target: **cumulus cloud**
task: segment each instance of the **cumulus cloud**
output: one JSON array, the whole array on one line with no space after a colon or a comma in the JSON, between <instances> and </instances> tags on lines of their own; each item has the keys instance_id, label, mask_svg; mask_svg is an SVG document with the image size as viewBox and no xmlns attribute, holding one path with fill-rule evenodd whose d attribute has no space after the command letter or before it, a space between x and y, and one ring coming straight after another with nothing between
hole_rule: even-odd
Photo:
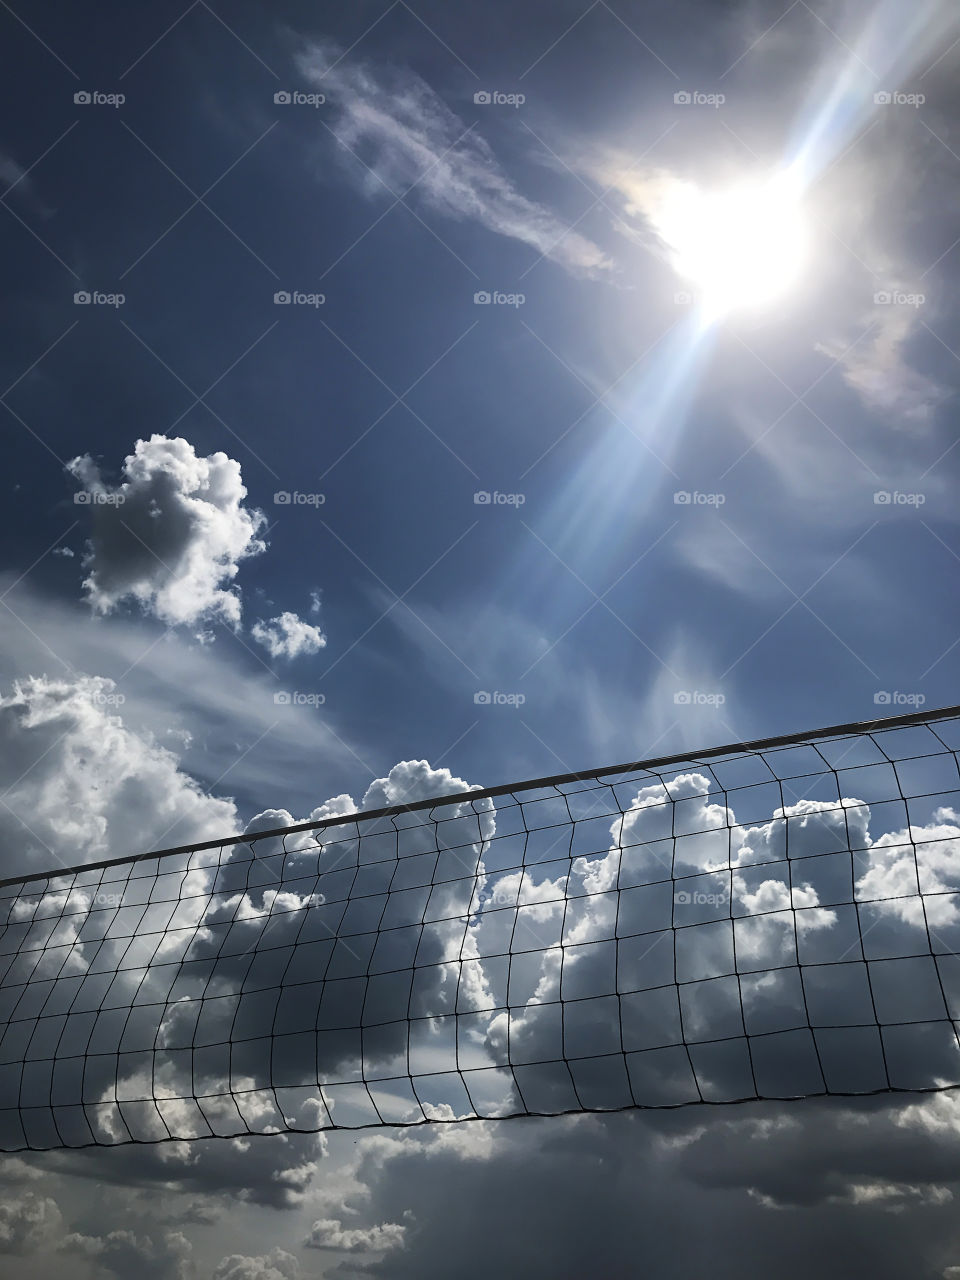
<instances>
[{"instance_id":1,"label":"cumulus cloud","mask_svg":"<svg viewBox=\"0 0 960 1280\"><path fill-rule=\"evenodd\" d=\"M320 628L301 619L296 613L286 611L266 622L259 620L251 627L251 636L267 649L272 658L283 658L290 659L319 652L326 644L326 637Z\"/></svg>"},{"instance_id":2,"label":"cumulus cloud","mask_svg":"<svg viewBox=\"0 0 960 1280\"><path fill-rule=\"evenodd\" d=\"M475 221L498 234L524 243L573 272L596 276L612 266L604 251L543 206L521 194L499 164L489 144L458 117L425 81L408 69L393 69L341 58L341 51L330 43L309 45L298 60L302 73L325 94L336 112L334 128L340 140L364 161L365 186L370 195L392 198L416 184L415 197L423 206L450 219Z\"/></svg>"},{"instance_id":3,"label":"cumulus cloud","mask_svg":"<svg viewBox=\"0 0 960 1280\"><path fill-rule=\"evenodd\" d=\"M260 663L251 663L240 646L197 646L188 630L174 629L158 639L154 622L141 616L98 618L80 601L56 601L15 583L14 576L0 574L0 587L9 609L0 659L0 690L8 689L13 680L37 673L40 658L52 674L74 680L80 672L115 680L114 694L123 694L125 701L111 706L127 727L152 736L177 754L183 769L208 789L227 783L247 812L253 812L271 796L308 811L316 802L315 771L342 783L356 775L357 757L370 756L371 746L360 741L331 713L319 718L310 706L287 704L278 715L275 680ZM38 657L36 636L42 636L46 645ZM308 757L314 769L302 767Z\"/></svg>"},{"instance_id":4,"label":"cumulus cloud","mask_svg":"<svg viewBox=\"0 0 960 1280\"><path fill-rule=\"evenodd\" d=\"M300 1275L300 1267L297 1258L282 1248L277 1247L267 1255L256 1256L230 1255L222 1259L213 1273L213 1280L296 1280Z\"/></svg>"},{"instance_id":5,"label":"cumulus cloud","mask_svg":"<svg viewBox=\"0 0 960 1280\"><path fill-rule=\"evenodd\" d=\"M51 1235L59 1230L61 1222L60 1210L53 1199L30 1192L20 1198L8 1199L0 1204L0 1253L22 1253L31 1252L48 1241Z\"/></svg>"},{"instance_id":6,"label":"cumulus cloud","mask_svg":"<svg viewBox=\"0 0 960 1280\"><path fill-rule=\"evenodd\" d=\"M119 1229L102 1236L92 1236L74 1232L65 1237L59 1247L60 1251L87 1259L95 1264L99 1275L106 1277L140 1277L144 1280L188 1280L193 1275L192 1260L192 1245L180 1231L168 1231L156 1240L149 1236L139 1237L129 1230Z\"/></svg>"},{"instance_id":7,"label":"cumulus cloud","mask_svg":"<svg viewBox=\"0 0 960 1280\"><path fill-rule=\"evenodd\" d=\"M407 1228L401 1224L387 1223L366 1227L344 1227L338 1219L322 1219L314 1222L309 1234L304 1243L306 1247L343 1251L353 1253L386 1252L404 1247Z\"/></svg>"},{"instance_id":8,"label":"cumulus cloud","mask_svg":"<svg viewBox=\"0 0 960 1280\"><path fill-rule=\"evenodd\" d=\"M372 781L363 796L361 808L370 809L411 802L422 799L480 789L479 784L470 784L454 775L445 767L434 769L425 759L398 762L386 776Z\"/></svg>"},{"instance_id":9,"label":"cumulus cloud","mask_svg":"<svg viewBox=\"0 0 960 1280\"><path fill-rule=\"evenodd\" d=\"M15 683L10 693L0 697L0 789L4 794L0 813L0 850L5 874L55 865L67 865L225 835L238 830L234 801L209 796L180 768L175 754L124 725L118 712L120 699L111 680L84 676L56 679L44 676Z\"/></svg>"},{"instance_id":10,"label":"cumulus cloud","mask_svg":"<svg viewBox=\"0 0 960 1280\"><path fill-rule=\"evenodd\" d=\"M473 1245L461 1268L468 1280L504 1270L505 1249L524 1239L538 1242L522 1260L525 1274L584 1273L601 1248L611 1274L634 1265L636 1243L615 1228L643 1190L650 1212L695 1214L713 1257L729 1259L720 1275L753 1272L775 1237L802 1246L803 1238L787 1225L770 1226L775 1208L815 1205L823 1215L857 1214L872 1238L865 1262L893 1259L878 1275L895 1275L909 1247L884 1229L913 1205L935 1215L951 1208L960 1128L955 1105L945 1097L918 1102L913 1110L875 1105L872 1111L820 1107L811 1126L777 1110L698 1113L533 1126L461 1126L433 1135L380 1135L364 1145L355 1177L337 1178L320 1211L307 1194L318 1172L303 1135L277 1135L262 1143L177 1143L155 1152L108 1152L116 1178L126 1169L196 1187L243 1185L242 1198L256 1199L249 1182L279 1179L285 1169L301 1177L294 1202L313 1211L306 1247L356 1254L356 1268L395 1279L444 1273L444 1259L477 1219L498 1221L504 1229ZM838 908L818 905L831 848L859 847L859 900L908 888L898 865L905 837L880 815L871 841L869 806L852 798L839 805L807 800L774 812L771 820L744 827L705 774L692 773L638 789L625 814L606 824L612 846L562 869L548 862L496 872L489 844L467 845L467 806L451 842L489 894L474 912L480 923L466 936L447 921L449 899L423 897L437 918L423 962L459 955L465 962L433 965L437 980L422 993L436 1012L431 1034L414 1052L446 1054L442 1015L451 1009L493 1008L498 979L494 943L496 913L520 901L541 944L566 921L563 963L550 962L560 948L551 942L545 962L526 976L523 957L515 955L511 1056L514 1061L551 1056L549 1032L536 1007L579 991L606 981L600 950L588 951L621 921L625 932L652 926L655 903L645 889L671 874L709 877L732 856L735 911L765 912L751 951L738 942L738 957L796 965L792 911L799 911L798 938L839 933ZM269 924L272 950L281 958L305 918L299 906L309 884L248 889L248 865L231 868L239 888L201 918L210 938L228 920L239 952ZM370 785L359 808L465 790L465 782L422 761L405 761ZM941 809L926 828L914 829L924 886L953 887L954 813ZM296 1280L300 1269L291 1254L276 1251L255 1257L231 1253L216 1268L216 1280ZM713 1038L727 1005L716 982L706 1003L691 1002L690 986L682 995L686 1038ZM698 1269L691 1233L663 1232L671 1247L649 1246L651 1276ZM783 974L765 988L744 962L741 978L747 1017L789 1005ZM246 1116L258 1126L280 1123L262 1077L234 1077ZM461 1067L501 1052L485 1014L459 1045ZM161 1037L192 1029L188 999L171 1004ZM164 1067L148 1083L131 1080L130 1097L177 1083ZM359 806L347 795L315 808L312 817L350 813ZM268 809L251 822L251 831L283 826L290 815ZM570 1032L601 1038L609 1031L603 1016ZM460 1110L439 1096L429 1105L448 1119ZM163 1115L173 1123L179 1101L163 1100ZM714 1088L726 1082L716 1069L700 1076ZM219 973L223 983L231 982L230 957L222 957ZM299 837L289 837L285 849L299 856ZM491 812L484 833L489 842L498 815ZM611 910L619 887L623 889L623 910ZM142 990L151 1003L155 994L148 975ZM275 979L265 967L258 972L268 988ZM636 1036L638 1024L626 1017L624 1031ZM210 890L210 878L198 875L196 888ZM235 1027L239 1043L245 1034L242 1015ZM310 1051L310 1071L325 1060ZM674 981L672 954L664 982ZM876 997L889 999L881 978ZM215 1104L204 1108L216 1125Z\"/></svg>"},{"instance_id":11,"label":"cumulus cloud","mask_svg":"<svg viewBox=\"0 0 960 1280\"><path fill-rule=\"evenodd\" d=\"M530 1277L592 1274L601 1256L605 1275L633 1275L642 1248L645 1274L655 1278L701 1273L705 1264L723 1280L762 1273L770 1256L778 1254L778 1273L795 1280L811 1275L841 1276L853 1269L889 1280L906 1273L934 1276L955 1253L956 1134L942 1140L897 1129L898 1102L849 1106L831 1102L669 1112L469 1126L437 1132L420 1131L361 1141L348 1179L338 1169L337 1184L365 1221L417 1219L403 1249L366 1262L364 1272L390 1280L448 1275L450 1257L457 1257L457 1273L471 1280L520 1270ZM477 1232L476 1222L497 1222L497 1231Z\"/></svg>"},{"instance_id":12,"label":"cumulus cloud","mask_svg":"<svg viewBox=\"0 0 960 1280\"><path fill-rule=\"evenodd\" d=\"M218 618L235 627L240 623L240 594L232 585L242 560L265 551L265 543L257 536L267 520L262 512L244 505L247 491L242 482L240 464L220 451L201 458L187 440L155 434L148 440L137 440L133 454L125 458L121 483L112 485L103 479L99 468L87 454L70 460L68 470L80 482L94 519L90 547L84 562L88 575L84 584L90 603L98 613L110 613L126 600L135 600L142 610L171 625L194 625L206 618Z\"/></svg>"},{"instance_id":13,"label":"cumulus cloud","mask_svg":"<svg viewBox=\"0 0 960 1280\"><path fill-rule=\"evenodd\" d=\"M708 1100L863 1091L883 1085L887 1068L876 1043L835 1029L944 1019L943 1001L931 963L918 965L912 931L922 927L912 875L918 867L940 894L951 888L960 844L950 810L936 813L938 825L869 837L869 806L854 798L840 804L806 799L776 810L771 821L743 827L708 775L692 772L639 787L626 811L604 817L607 847L589 856L569 858L568 801L535 801L541 826L512 841L491 801L452 803L435 823L429 814L406 814L402 822L367 820L362 844L353 824L232 845L220 865L179 872L175 906L153 903L110 993L115 1008L137 999L136 1044L149 1059L125 1059L120 1075L107 1054L86 1072L87 1095L98 1100L81 1119L102 1143L179 1139L161 1159L188 1163L194 1138L499 1114ZM368 787L358 808L366 810L470 790L463 781L422 761L403 761ZM920 1041L920 1031L891 1066L890 1083L925 1087L956 1074L956 1043ZM868 1006L866 963L851 952L861 936L849 896L850 848L859 848L857 899L870 958L890 956L891 927L901 935L891 955L913 957L868 973L877 1011ZM193 945L219 954L213 999L210 975L199 968L173 990L186 929ZM64 911L59 890L13 903L11 921L26 926ZM64 982L70 983L100 954L94 943L74 946ZM292 825L290 813L273 808L251 820L247 835ZM339 795L311 812L312 820L355 813L353 798ZM239 997L254 952L261 994ZM188 1059L179 1050L201 1034L210 1052ZM361 1058L350 1036L322 1033L365 1027ZM809 1026L831 1030L815 1053ZM301 1190L313 1175L309 1157L303 1160ZM824 982L820 964L842 963ZM910 837L926 851L910 859Z\"/></svg>"}]
</instances>

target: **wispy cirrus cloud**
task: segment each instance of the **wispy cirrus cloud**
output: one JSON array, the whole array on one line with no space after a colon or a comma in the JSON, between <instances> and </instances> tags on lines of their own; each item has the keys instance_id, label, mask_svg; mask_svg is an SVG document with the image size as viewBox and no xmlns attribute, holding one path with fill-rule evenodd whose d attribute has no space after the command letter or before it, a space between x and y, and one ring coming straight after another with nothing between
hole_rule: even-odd
<instances>
[{"instance_id":1,"label":"wispy cirrus cloud","mask_svg":"<svg viewBox=\"0 0 960 1280\"><path fill-rule=\"evenodd\" d=\"M488 142L459 117L421 77L410 69L381 67L344 58L339 49L328 43L311 43L296 59L301 74L323 91L335 113L333 128L339 140L359 157L366 167L364 187L371 196L399 196L416 183L416 198L423 206L452 220L477 222L496 234L522 242L576 275L600 275L612 269L612 261L602 249L541 204L523 195L501 166Z\"/></svg>"}]
</instances>

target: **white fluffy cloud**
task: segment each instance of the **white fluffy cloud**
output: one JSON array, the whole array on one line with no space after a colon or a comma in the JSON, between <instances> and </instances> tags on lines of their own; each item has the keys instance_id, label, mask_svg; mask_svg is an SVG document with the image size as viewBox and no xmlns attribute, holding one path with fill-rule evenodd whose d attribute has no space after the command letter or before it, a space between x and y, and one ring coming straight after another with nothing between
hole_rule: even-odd
<instances>
[{"instance_id":1,"label":"white fluffy cloud","mask_svg":"<svg viewBox=\"0 0 960 1280\"><path fill-rule=\"evenodd\" d=\"M392 70L341 58L341 51L330 44L311 44L298 60L303 74L325 93L338 113L334 129L341 141L365 161L368 194L389 199L416 184L415 199L447 218L476 221L497 234L523 242L572 271L593 276L611 268L604 251L544 207L521 194L501 168L489 144L475 132L467 133L467 126L418 75L409 70Z\"/></svg>"},{"instance_id":2,"label":"white fluffy cloud","mask_svg":"<svg viewBox=\"0 0 960 1280\"><path fill-rule=\"evenodd\" d=\"M297 1280L300 1274L299 1263L295 1256L278 1247L272 1250L268 1255L258 1256L231 1255L224 1257L218 1265L213 1275L213 1280Z\"/></svg>"},{"instance_id":3,"label":"white fluffy cloud","mask_svg":"<svg viewBox=\"0 0 960 1280\"><path fill-rule=\"evenodd\" d=\"M261 553L266 545L258 536L267 519L261 511L244 506L246 494L239 463L220 451L201 458L187 440L154 434L148 441L137 440L133 454L124 460L122 481L115 487L104 480L97 465L87 454L74 458L67 466L87 495L94 522L89 552L84 563L89 572L84 584L94 610L106 614L130 598L165 623L192 625L211 616L237 626L241 611L239 593L231 587L242 559Z\"/></svg>"},{"instance_id":4,"label":"white fluffy cloud","mask_svg":"<svg viewBox=\"0 0 960 1280\"><path fill-rule=\"evenodd\" d=\"M12 692L0 698L0 852L5 875L59 864L66 865L231 834L238 826L234 802L205 795L194 780L180 770L174 754L122 725L112 680L80 676L68 679L32 678L14 685Z\"/></svg>"},{"instance_id":5,"label":"white fluffy cloud","mask_svg":"<svg viewBox=\"0 0 960 1280\"><path fill-rule=\"evenodd\" d=\"M267 649L272 658L285 658L290 659L303 655L315 654L326 645L326 637L320 628L304 621L296 613L285 611L266 622L259 620L251 628L251 636Z\"/></svg>"},{"instance_id":6,"label":"white fluffy cloud","mask_svg":"<svg viewBox=\"0 0 960 1280\"><path fill-rule=\"evenodd\" d=\"M313 1223L310 1233L305 1242L306 1247L321 1249L340 1250L353 1253L384 1252L402 1248L405 1242L406 1228L403 1224L387 1223L365 1227L344 1227L338 1219L322 1219Z\"/></svg>"}]
</instances>

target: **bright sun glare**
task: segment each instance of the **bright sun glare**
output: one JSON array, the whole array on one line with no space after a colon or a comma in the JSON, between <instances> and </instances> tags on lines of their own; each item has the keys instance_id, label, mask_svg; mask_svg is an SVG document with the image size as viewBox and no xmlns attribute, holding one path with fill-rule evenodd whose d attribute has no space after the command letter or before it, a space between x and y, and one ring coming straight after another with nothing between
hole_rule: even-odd
<instances>
[{"instance_id":1,"label":"bright sun glare","mask_svg":"<svg viewBox=\"0 0 960 1280\"><path fill-rule=\"evenodd\" d=\"M686 183L675 188L665 200L658 223L662 236L673 251L673 263L678 273L693 285L707 317L714 320L731 311L764 307L783 295L796 281L806 258L807 240L798 196L793 183L783 176L760 183L751 183L717 192L708 192Z\"/></svg>"}]
</instances>

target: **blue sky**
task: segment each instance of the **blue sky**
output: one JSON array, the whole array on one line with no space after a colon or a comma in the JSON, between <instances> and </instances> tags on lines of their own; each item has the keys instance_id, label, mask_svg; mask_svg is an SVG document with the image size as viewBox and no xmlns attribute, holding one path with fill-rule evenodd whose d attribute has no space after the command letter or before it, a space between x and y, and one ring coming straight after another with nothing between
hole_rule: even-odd
<instances>
[{"instance_id":1,"label":"blue sky","mask_svg":"<svg viewBox=\"0 0 960 1280\"><path fill-rule=\"evenodd\" d=\"M332 797L403 799L398 762L428 760L436 786L485 785L955 702L960 623L953 584L960 555L956 501L958 107L954 18L947 3L848 5L837 0L461 6L382 0L319 9L303 2L80 7L43 0L3 10L0 149L4 274L0 384L5 455L0 578L0 771L4 873L234 833L257 813L305 818ZM770 305L706 322L699 285L685 275L660 214L665 192L756 182L784 168L797 175L808 247L798 280ZM341 1148L331 1139L331 1158L391 1220L411 1146ZM294 1277L293 1265L256 1248L278 1206L251 1191L258 1206L235 1233L252 1266L217 1276ZM424 1141L422 1191L490 1153ZM224 1157L209 1155L198 1178L214 1199L231 1185ZM729 1185L776 1197L750 1154ZM712 1174L692 1173L677 1160L670 1175L694 1201ZM275 1153L281 1179L316 1150ZM836 1206L834 1185L785 1196ZM511 1169L540 1159L518 1135ZM616 1138L583 1137L616 1160ZM862 1159L883 1171L894 1144ZM72 1179L66 1199L95 1215ZM301 1188L297 1213L318 1213Z\"/></svg>"},{"instance_id":2,"label":"blue sky","mask_svg":"<svg viewBox=\"0 0 960 1280\"><path fill-rule=\"evenodd\" d=\"M105 8L80 30L54 5L46 15L50 50L11 18L17 63L7 81L9 163L30 171L5 199L11 282L5 313L8 569L24 577L7 603L77 605L90 512L72 505L74 484L61 463L91 453L114 483L137 439L182 436L202 458L221 450L241 466L247 506L266 512L268 550L240 564L244 627L287 609L305 618L317 591L325 648L273 667L245 635L217 626L212 659L236 667L264 699L276 688L324 694L319 720L341 739L319 770L309 756L269 795L255 786L257 764L271 756L272 730L219 789L250 811L268 802L293 808L381 774L398 758L423 757L486 783L873 714L878 690L951 703L957 620L951 594L935 589L956 563L950 422L957 360L950 348L951 224L929 199L958 163L948 150L949 59L936 65L936 10L907 62L892 16L857 56L797 5L749 52L732 10L697 41L680 12L635 29L601 3L585 14L495 23L397 6L342 13L323 28L293 4L278 16L240 7L230 28L197 4L167 34ZM789 160L826 111L807 190L815 244L798 288L772 311L738 317L698 340L695 311L642 211L641 181L663 172L703 181L746 177ZM823 87L868 53L886 56L874 82L926 96L925 106L825 103ZM152 638L158 626L127 597L110 612ZM7 674L63 674L63 664L44 651ZM73 93L99 84L127 101L75 107ZM215 749L189 764L212 782L232 761ZM78 289L125 294L122 306L74 306ZM925 294L923 306L873 304L879 288ZM275 92L295 89L328 97L322 106L274 103ZM475 706L477 690L523 694L524 705ZM324 294L323 306L273 304L277 290ZM875 505L877 490L922 493L923 505ZM723 706L676 706L676 691L722 694ZM323 493L322 505L276 506L280 490ZM723 506L676 505L675 492L721 493ZM522 495L523 505L475 505L477 490ZM721 106L674 103L682 91L725 96ZM480 290L524 296L522 304L474 304ZM816 49L820 78L787 71ZM525 97L523 104L473 102L480 91ZM135 668L122 685L134 714L140 676ZM246 750L255 738L239 713L234 738ZM375 105L366 113L350 105L362 85ZM190 654L180 698L190 719ZM47 553L60 538L74 559Z\"/></svg>"}]
</instances>

